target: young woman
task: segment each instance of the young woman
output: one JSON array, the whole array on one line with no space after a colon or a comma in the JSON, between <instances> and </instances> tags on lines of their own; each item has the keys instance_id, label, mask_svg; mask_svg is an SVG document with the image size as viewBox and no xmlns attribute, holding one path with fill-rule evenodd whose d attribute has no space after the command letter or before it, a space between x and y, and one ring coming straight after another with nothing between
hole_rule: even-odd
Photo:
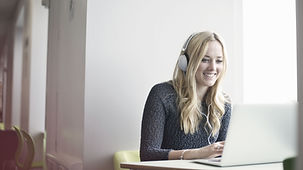
<instances>
[{"instance_id":1,"label":"young woman","mask_svg":"<svg viewBox=\"0 0 303 170\"><path fill-rule=\"evenodd\" d=\"M222 155L226 134L231 114L231 106L229 97L224 92L220 90L220 84L226 70L227 64L227 58L224 45L223 40L218 34L209 31L192 34L188 39L184 45L174 71L173 80L158 84L153 87L150 92L145 105L142 121L141 133L140 154L141 161L154 160L181 159L187 159L210 158Z\"/></svg>"}]
</instances>

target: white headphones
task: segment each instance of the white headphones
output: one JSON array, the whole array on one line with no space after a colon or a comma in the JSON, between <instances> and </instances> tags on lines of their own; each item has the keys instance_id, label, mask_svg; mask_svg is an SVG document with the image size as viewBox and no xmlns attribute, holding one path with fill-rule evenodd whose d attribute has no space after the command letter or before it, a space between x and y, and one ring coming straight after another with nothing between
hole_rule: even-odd
<instances>
[{"instance_id":1,"label":"white headphones","mask_svg":"<svg viewBox=\"0 0 303 170\"><path fill-rule=\"evenodd\" d=\"M191 34L189 38L188 38L183 46L181 53L178 60L178 65L181 70L185 72L186 72L188 63L188 57L186 53L186 48L187 50L188 45L193 37L197 34L199 33L194 33L192 34Z\"/></svg>"}]
</instances>

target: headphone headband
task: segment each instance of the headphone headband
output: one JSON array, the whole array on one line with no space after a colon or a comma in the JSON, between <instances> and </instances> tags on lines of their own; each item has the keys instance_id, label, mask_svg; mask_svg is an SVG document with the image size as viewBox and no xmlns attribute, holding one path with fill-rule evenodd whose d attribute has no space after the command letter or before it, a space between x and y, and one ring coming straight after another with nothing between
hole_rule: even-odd
<instances>
[{"instance_id":1,"label":"headphone headband","mask_svg":"<svg viewBox=\"0 0 303 170\"><path fill-rule=\"evenodd\" d=\"M199 33L193 33L193 35L192 33L186 41L182 48L181 53L180 57L179 55L178 64L179 68L183 71L186 72L188 61L189 60L188 57L185 52L186 51L189 44L193 37Z\"/></svg>"},{"instance_id":2,"label":"headphone headband","mask_svg":"<svg viewBox=\"0 0 303 170\"><path fill-rule=\"evenodd\" d=\"M199 33L193 33L193 35L192 33L186 41L184 45L183 44L182 52L185 52L192 38L197 34Z\"/></svg>"}]
</instances>

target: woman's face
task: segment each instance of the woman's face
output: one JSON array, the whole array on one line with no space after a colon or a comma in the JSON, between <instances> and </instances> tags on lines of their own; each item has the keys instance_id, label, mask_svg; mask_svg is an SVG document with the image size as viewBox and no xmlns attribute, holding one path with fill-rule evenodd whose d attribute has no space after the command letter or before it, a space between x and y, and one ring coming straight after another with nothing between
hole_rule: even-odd
<instances>
[{"instance_id":1,"label":"woman's face","mask_svg":"<svg viewBox=\"0 0 303 170\"><path fill-rule=\"evenodd\" d=\"M198 88L199 87L209 87L213 86L220 75L223 69L223 63L224 59L222 47L220 43L218 41L214 40L215 41L209 41L208 44L208 49L199 66L195 76Z\"/></svg>"}]
</instances>

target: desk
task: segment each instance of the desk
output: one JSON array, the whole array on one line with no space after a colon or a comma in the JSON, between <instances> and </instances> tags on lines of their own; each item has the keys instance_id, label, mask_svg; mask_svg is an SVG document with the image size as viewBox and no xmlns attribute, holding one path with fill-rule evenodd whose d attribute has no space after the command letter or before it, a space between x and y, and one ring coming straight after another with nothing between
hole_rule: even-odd
<instances>
[{"instance_id":1,"label":"desk","mask_svg":"<svg viewBox=\"0 0 303 170\"><path fill-rule=\"evenodd\" d=\"M138 169L147 170L152 170L150 169L157 170L173 170L171 169L188 170L198 169L205 170L283 170L283 166L282 162L280 163L263 164L253 165L242 166L224 167L220 167L210 166L202 164L196 163L195 164L193 160L167 160L163 161L148 161L142 162L122 163L120 164L121 168L126 168L138 170Z\"/></svg>"}]
</instances>

